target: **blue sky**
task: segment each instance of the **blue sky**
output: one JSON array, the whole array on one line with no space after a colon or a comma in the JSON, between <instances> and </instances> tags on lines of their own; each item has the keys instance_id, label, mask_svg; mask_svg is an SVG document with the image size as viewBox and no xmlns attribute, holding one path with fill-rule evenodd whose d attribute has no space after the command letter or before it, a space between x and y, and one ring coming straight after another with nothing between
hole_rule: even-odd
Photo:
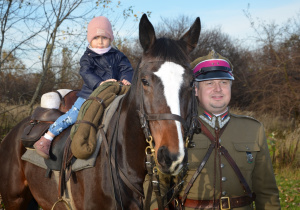
<instances>
[{"instance_id":1,"label":"blue sky","mask_svg":"<svg viewBox=\"0 0 300 210\"><path fill-rule=\"evenodd\" d=\"M247 38L253 31L250 26L250 23L242 10L247 10L248 4L250 5L249 10L254 19L260 19L269 22L273 21L278 24L286 22L288 18L294 18L300 11L300 0L234 0L189 0L124 0L120 2L125 6L133 6L133 10L140 13L148 11L152 12L150 19L154 26L161 21L161 17L168 18L177 17L180 15L185 15L190 17L193 19L199 16L200 17L203 28L208 28L221 27L222 32L229 34L232 38L237 38L241 40Z\"/></svg>"}]
</instances>

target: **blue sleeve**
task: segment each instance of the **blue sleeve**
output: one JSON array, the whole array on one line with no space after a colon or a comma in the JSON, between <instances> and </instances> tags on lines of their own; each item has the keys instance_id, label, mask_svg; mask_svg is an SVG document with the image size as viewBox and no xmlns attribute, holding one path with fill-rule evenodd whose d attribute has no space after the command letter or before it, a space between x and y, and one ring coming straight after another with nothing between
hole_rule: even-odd
<instances>
[{"instance_id":1,"label":"blue sleeve","mask_svg":"<svg viewBox=\"0 0 300 210\"><path fill-rule=\"evenodd\" d=\"M92 59L89 58L87 54L84 54L81 59L80 62L80 72L79 72L84 81L85 84L92 90L96 89L102 81L101 77L99 77L95 72L95 68Z\"/></svg>"},{"instance_id":2,"label":"blue sleeve","mask_svg":"<svg viewBox=\"0 0 300 210\"><path fill-rule=\"evenodd\" d=\"M119 53L120 57L120 60L118 65L119 71L119 80L122 81L124 79L130 82L131 82L133 75L133 69L128 59L123 53Z\"/></svg>"}]
</instances>

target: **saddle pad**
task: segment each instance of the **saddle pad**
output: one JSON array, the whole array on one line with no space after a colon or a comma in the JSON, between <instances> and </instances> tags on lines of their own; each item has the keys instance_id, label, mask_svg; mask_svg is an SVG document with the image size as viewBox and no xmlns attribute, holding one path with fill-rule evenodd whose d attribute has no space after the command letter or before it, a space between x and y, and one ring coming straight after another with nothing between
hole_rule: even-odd
<instances>
[{"instance_id":1,"label":"saddle pad","mask_svg":"<svg viewBox=\"0 0 300 210\"><path fill-rule=\"evenodd\" d=\"M87 159L76 159L72 166L72 171L78 171L87 168L94 167L97 155L99 151L102 140L102 137L99 131L97 133L97 145L95 150L93 154ZM22 155L21 159L29 162L42 168L47 169L47 167L44 161L44 158L40 156L36 153L34 149L29 149ZM118 107L119 103L119 102L124 95L121 95L116 97L112 103L106 108L104 113L103 118L102 124L107 125L109 124L112 117ZM104 126L104 131L106 134L108 127L108 126Z\"/></svg>"}]
</instances>

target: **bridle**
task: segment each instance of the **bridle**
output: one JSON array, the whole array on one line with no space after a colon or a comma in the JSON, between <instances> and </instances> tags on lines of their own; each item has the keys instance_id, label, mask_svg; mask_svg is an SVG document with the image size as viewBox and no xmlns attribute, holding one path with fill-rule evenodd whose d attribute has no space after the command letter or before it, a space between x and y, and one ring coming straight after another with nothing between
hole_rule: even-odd
<instances>
[{"instance_id":1,"label":"bridle","mask_svg":"<svg viewBox=\"0 0 300 210\"><path fill-rule=\"evenodd\" d=\"M139 110L137 110L142 130L145 136L146 142L150 145L145 148L146 158L146 166L147 172L150 178L147 196L145 199L145 204L144 209L149 209L150 205L152 190L155 192L158 202L158 210L163 210L165 206L166 206L174 200L178 204L177 198L182 188L184 182L183 179L186 174L187 170L187 163L183 164L183 166L176 176L174 176L176 181L175 181L173 186L169 191L173 191L170 200L165 204L163 202L163 198L160 193L159 180L159 174L164 174L159 168L155 155L155 151L153 143L153 138L148 124L149 121L166 120L174 120L179 121L182 125L184 129L185 149L189 146L190 141L189 141L192 137L196 123L197 113L197 106L196 102L195 93L194 83L193 82L192 90L190 111L191 111L186 120L182 117L178 115L169 113L157 114L153 114L145 113L143 99L144 98L143 87L141 87L140 98L141 100ZM124 184L134 192L139 195L140 199L144 197L142 192L135 187L128 179L126 176L118 166L115 156L111 152L110 148L115 146L112 145L116 142L117 132L114 132L112 139L112 143L109 145L104 133L102 131L102 136L104 136L104 142L109 159L110 169L111 171L113 188L114 190L117 184L119 187L119 182L117 178L117 183L114 183L113 178L113 168L118 170L118 175L123 180ZM120 192L114 192L119 194L119 198L121 203L121 207L123 210L122 199ZM118 120L117 121L115 127L115 131L118 130ZM117 114L117 118L119 119L120 115L120 108ZM120 107L122 107L123 100L121 99ZM190 69L189 64L184 67ZM140 69L138 64L138 70Z\"/></svg>"},{"instance_id":2,"label":"bridle","mask_svg":"<svg viewBox=\"0 0 300 210\"><path fill-rule=\"evenodd\" d=\"M183 166L177 174L178 175L173 176L175 181L173 186L169 191L173 191L170 199L165 205L163 201L164 200L160 192L159 179L159 175L162 174L165 176L172 176L161 171L156 157L155 152L153 141L153 137L150 130L149 125L149 121L168 120L174 120L180 122L184 129L185 149L189 146L190 139L191 139L196 125L195 120L197 116L197 107L195 93L194 82L192 86L192 91L190 108L190 112L188 115L186 120L182 117L176 114L168 113L155 114L151 113L146 113L144 109L144 94L143 87L141 87L140 98L140 107L137 111L142 129L145 136L146 141L148 145L145 150L146 156L146 167L150 180L146 199L145 200L145 205L144 209L150 209L150 204L151 200L152 190L154 191L157 199L158 205L158 210L163 210L165 206L166 206L175 199L175 205L178 205L177 197L182 188L184 182L183 179L185 177L187 170L187 163L184 163ZM185 65L185 69L186 68L190 69L190 64Z\"/></svg>"}]
</instances>

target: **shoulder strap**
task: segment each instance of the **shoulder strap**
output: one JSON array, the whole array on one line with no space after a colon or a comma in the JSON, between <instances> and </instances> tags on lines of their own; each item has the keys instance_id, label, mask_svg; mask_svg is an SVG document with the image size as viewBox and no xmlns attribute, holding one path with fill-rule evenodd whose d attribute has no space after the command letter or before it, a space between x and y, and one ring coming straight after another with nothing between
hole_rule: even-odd
<instances>
[{"instance_id":1,"label":"shoulder strap","mask_svg":"<svg viewBox=\"0 0 300 210\"><path fill-rule=\"evenodd\" d=\"M192 186L196 179L199 175L204 167L210 156L215 146L215 142L214 137L205 125L199 120L199 121L201 125L201 132L208 137L211 141L211 143L207 152L204 157L201 163L192 177L187 186L185 190L184 194L182 198L182 205L183 205ZM220 130L220 132L219 136L221 136L227 124Z\"/></svg>"},{"instance_id":2,"label":"shoulder strap","mask_svg":"<svg viewBox=\"0 0 300 210\"><path fill-rule=\"evenodd\" d=\"M222 154L226 159L231 166L234 171L239 179L241 184L248 196L252 197L252 194L250 188L242 174L239 168L233 159L230 155L226 148L221 145L220 145L219 149ZM210 139L212 143L216 141L210 131L206 128L204 124L200 121L201 125L201 129L206 136ZM227 124L221 129L219 137L221 136Z\"/></svg>"}]
</instances>

